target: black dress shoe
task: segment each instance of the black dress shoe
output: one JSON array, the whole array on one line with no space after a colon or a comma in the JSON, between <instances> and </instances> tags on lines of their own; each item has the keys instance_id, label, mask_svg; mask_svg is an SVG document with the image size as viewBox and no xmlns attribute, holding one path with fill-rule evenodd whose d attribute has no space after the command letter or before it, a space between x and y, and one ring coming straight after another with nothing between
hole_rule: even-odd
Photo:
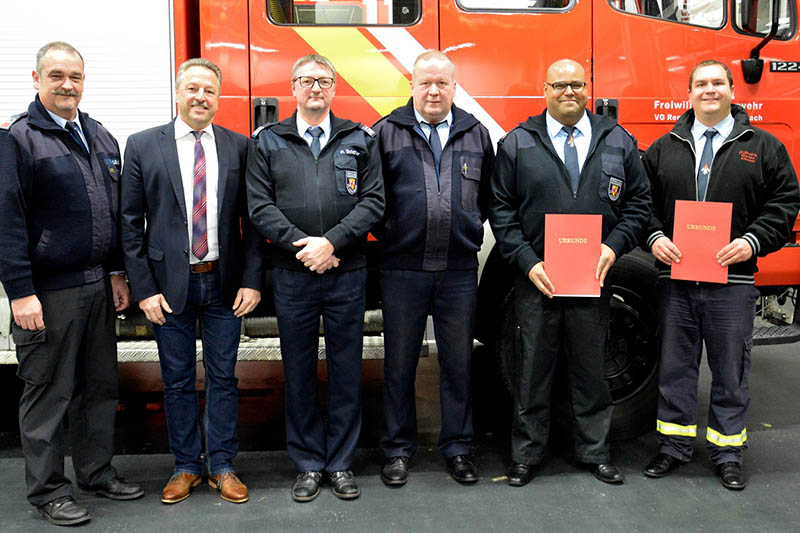
<instances>
[{"instance_id":1,"label":"black dress shoe","mask_svg":"<svg viewBox=\"0 0 800 533\"><path fill-rule=\"evenodd\" d=\"M530 482L533 477L534 470L533 466L520 463L512 463L507 472L507 481L510 486L523 486Z\"/></svg>"},{"instance_id":2,"label":"black dress shoe","mask_svg":"<svg viewBox=\"0 0 800 533\"><path fill-rule=\"evenodd\" d=\"M625 479L624 476L616 466L610 463L605 464L599 464L593 465L592 470L594 477L603 482L611 484L623 484Z\"/></svg>"},{"instance_id":3,"label":"black dress shoe","mask_svg":"<svg viewBox=\"0 0 800 533\"><path fill-rule=\"evenodd\" d=\"M37 507L42 517L54 525L65 526L75 525L89 521L91 516L87 509L76 502L72 496L63 496L44 505Z\"/></svg>"},{"instance_id":4,"label":"black dress shoe","mask_svg":"<svg viewBox=\"0 0 800 533\"><path fill-rule=\"evenodd\" d=\"M467 455L458 455L447 459L447 463L448 471L453 478L458 482L464 484L475 484L478 480L478 476L476 468L473 463L471 458Z\"/></svg>"},{"instance_id":5,"label":"black dress shoe","mask_svg":"<svg viewBox=\"0 0 800 533\"><path fill-rule=\"evenodd\" d=\"M297 477L292 488L292 498L298 502L306 502L314 500L318 496L320 492L319 488L322 477L321 471L309 471L300 473Z\"/></svg>"},{"instance_id":6,"label":"black dress shoe","mask_svg":"<svg viewBox=\"0 0 800 533\"><path fill-rule=\"evenodd\" d=\"M747 484L747 479L743 472L741 464L736 462L728 462L717 465L717 472L724 487L733 490L741 490L745 488Z\"/></svg>"},{"instance_id":7,"label":"black dress shoe","mask_svg":"<svg viewBox=\"0 0 800 533\"><path fill-rule=\"evenodd\" d=\"M409 474L408 463L408 458L403 456L391 457L384 466L381 472L381 478L384 484L391 486L401 486L407 483Z\"/></svg>"},{"instance_id":8,"label":"black dress shoe","mask_svg":"<svg viewBox=\"0 0 800 533\"><path fill-rule=\"evenodd\" d=\"M355 499L360 496L360 489L351 471L338 471L330 473L330 479L332 486L332 491L335 496L341 499L348 500Z\"/></svg>"},{"instance_id":9,"label":"black dress shoe","mask_svg":"<svg viewBox=\"0 0 800 533\"><path fill-rule=\"evenodd\" d=\"M128 481L121 477L116 477L103 484L91 487L81 487L82 491L115 500L130 500L139 498L144 495L144 490L138 485Z\"/></svg>"},{"instance_id":10,"label":"black dress shoe","mask_svg":"<svg viewBox=\"0 0 800 533\"><path fill-rule=\"evenodd\" d=\"M647 465L644 470L644 475L653 478L659 478L664 477L670 474L681 465L685 463L684 462L672 456L662 453L658 453Z\"/></svg>"}]
</instances>

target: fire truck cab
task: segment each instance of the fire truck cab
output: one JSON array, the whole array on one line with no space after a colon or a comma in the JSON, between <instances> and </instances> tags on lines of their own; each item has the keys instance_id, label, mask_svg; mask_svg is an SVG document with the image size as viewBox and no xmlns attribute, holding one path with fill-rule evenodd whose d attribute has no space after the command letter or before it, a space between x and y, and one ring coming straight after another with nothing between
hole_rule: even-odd
<instances>
[{"instance_id":1,"label":"fire truck cab","mask_svg":"<svg viewBox=\"0 0 800 533\"><path fill-rule=\"evenodd\" d=\"M154 59L170 65L160 73L168 87L178 64L191 57L204 56L220 66L224 77L217 122L247 135L263 123L284 119L295 110L290 87L290 70L296 58L314 52L330 57L338 72L334 113L370 125L408 100L412 64L417 55L429 47L446 51L456 64L456 104L482 120L496 142L514 126L544 109L542 84L546 67L557 59L570 58L582 64L589 75L589 109L617 120L637 138L642 151L668 130L688 107L688 75L693 66L705 59L723 60L733 71L736 103L746 108L753 123L780 138L795 162L800 160L800 43L797 0L171 0L158 8L156 38L163 42L161 56ZM615 435L631 436L653 426L658 356L653 260L649 253L639 250L618 260L610 276L614 292L606 374L615 402ZM506 384L512 381L516 336L509 268L498 254L489 229L481 254L478 339L487 346L475 368L499 368ZM758 285L762 294L755 342L793 342L800 339L800 315L795 312L800 276L799 221L792 239L781 251L759 261ZM271 297L257 311L246 323L240 360L279 359ZM147 340L147 324L132 311L120 323L120 361L154 361L154 342ZM122 4L99 2L90 6L75 5L82 28L94 28L87 20L112 20ZM119 84L119 63L103 67L87 58L87 96L94 89L89 83ZM368 312L366 357L381 357L380 312ZM6 319L0 316L0 360L15 363ZM159 122L129 128L122 119L106 124L123 142L127 134ZM157 115L162 123L174 116L174 96L165 89L161 97L172 98ZM23 110L33 95L29 91L12 103L16 112ZM379 295L373 283L368 308L379 310ZM73 41L80 50L97 44L78 35ZM30 8L12 6L3 18L14 24L14 12ZM36 44L62 37L36 34Z\"/></svg>"}]
</instances>

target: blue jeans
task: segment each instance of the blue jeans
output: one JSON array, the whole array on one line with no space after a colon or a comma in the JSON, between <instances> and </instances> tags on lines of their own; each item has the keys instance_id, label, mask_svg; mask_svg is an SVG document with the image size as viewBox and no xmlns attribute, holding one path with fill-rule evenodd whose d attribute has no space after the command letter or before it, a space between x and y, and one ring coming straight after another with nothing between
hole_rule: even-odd
<instances>
[{"instance_id":1,"label":"blue jeans","mask_svg":"<svg viewBox=\"0 0 800 533\"><path fill-rule=\"evenodd\" d=\"M210 475L216 475L233 470L232 461L238 450L238 438L236 432L238 409L238 391L235 370L240 336L241 320L234 315L232 309L224 304L221 297L219 271L190 275L187 302L183 312L175 315L165 313L166 321L162 326L154 325L164 386L164 394L170 450L175 457L175 473L185 472L202 475L202 444L198 396L196 388L196 356L195 323L200 319L206 386L206 404L204 418L207 468Z\"/></svg>"},{"instance_id":2,"label":"blue jeans","mask_svg":"<svg viewBox=\"0 0 800 533\"><path fill-rule=\"evenodd\" d=\"M324 470L334 472L350 469L361 429L361 376L365 299L366 270L362 268L352 271L329 271L323 274L275 268L273 275L275 304L286 385L286 424L288 453L299 472ZM328 422L326 430L318 400L317 377L320 315L323 320L326 358L329 380Z\"/></svg>"}]
</instances>

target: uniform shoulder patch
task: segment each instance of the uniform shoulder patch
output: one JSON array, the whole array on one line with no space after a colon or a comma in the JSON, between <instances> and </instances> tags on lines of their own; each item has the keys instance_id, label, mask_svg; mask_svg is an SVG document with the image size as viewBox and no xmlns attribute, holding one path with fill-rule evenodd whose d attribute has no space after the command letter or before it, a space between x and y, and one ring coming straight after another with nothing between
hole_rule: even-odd
<instances>
[{"instance_id":1,"label":"uniform shoulder patch","mask_svg":"<svg viewBox=\"0 0 800 533\"><path fill-rule=\"evenodd\" d=\"M371 128L370 127L363 124L359 124L359 128L365 132L365 133L371 137L375 137L376 136L376 132Z\"/></svg>"},{"instance_id":2,"label":"uniform shoulder patch","mask_svg":"<svg viewBox=\"0 0 800 533\"><path fill-rule=\"evenodd\" d=\"M15 115L10 116L8 119L0 123L0 129L8 130L15 122L26 116L27 116L27 112L23 112Z\"/></svg>"}]
</instances>

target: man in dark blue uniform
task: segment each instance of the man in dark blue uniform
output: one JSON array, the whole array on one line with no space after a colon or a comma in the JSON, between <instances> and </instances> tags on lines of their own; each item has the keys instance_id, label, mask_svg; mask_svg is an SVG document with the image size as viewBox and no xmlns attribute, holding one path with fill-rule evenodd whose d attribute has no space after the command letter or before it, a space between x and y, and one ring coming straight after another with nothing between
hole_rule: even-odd
<instances>
[{"instance_id":1,"label":"man in dark blue uniform","mask_svg":"<svg viewBox=\"0 0 800 533\"><path fill-rule=\"evenodd\" d=\"M361 366L365 304L366 262L362 247L369 231L383 215L384 193L377 139L370 128L336 117L329 111L336 87L336 70L327 58L312 54L297 60L292 71L292 90L297 102L297 112L281 123L268 125L255 131L248 152L247 184L250 219L258 231L272 243L274 295L286 384L287 447L299 473L292 489L292 498L301 502L316 499L323 471L328 473L335 496L344 499L357 498L361 492L350 469L361 426ZM328 423L325 429L317 395L317 368L320 315L323 321L329 382Z\"/></svg>"},{"instance_id":2,"label":"man in dark blue uniform","mask_svg":"<svg viewBox=\"0 0 800 533\"><path fill-rule=\"evenodd\" d=\"M408 460L416 450L417 430L414 383L427 316L432 313L441 372L440 385L442 427L438 444L455 481L469 484L479 480L469 453L473 437L470 377L477 298L477 253L483 240L483 221L487 215L488 187L494 152L488 132L475 117L452 104L456 91L455 66L447 55L433 49L420 55L415 62L411 84L412 100L380 121L376 127L380 143L387 202L385 217L379 231L382 302L385 340L384 381L385 431L380 443L388 461L381 472L384 484L398 486L408 482Z\"/></svg>"},{"instance_id":3,"label":"man in dark blue uniform","mask_svg":"<svg viewBox=\"0 0 800 533\"><path fill-rule=\"evenodd\" d=\"M19 406L20 432L25 459L28 499L50 523L73 526L91 519L88 510L74 501L72 483L64 474L64 421L68 420L73 463L80 488L113 499L133 499L143 496L142 488L119 477L111 464L118 379L114 313L128 307L129 291L124 276L119 243L118 203L120 162L117 142L103 126L78 109L84 82L84 61L76 49L64 42L51 42L38 50L33 80L38 93L34 102L0 136L0 235L0 279L11 302L14 321L12 326L19 364L18 375L26 382Z\"/></svg>"},{"instance_id":4,"label":"man in dark blue uniform","mask_svg":"<svg viewBox=\"0 0 800 533\"><path fill-rule=\"evenodd\" d=\"M650 206L649 188L635 140L618 124L585 110L588 92L584 68L572 60L560 60L549 66L543 88L548 110L513 129L500 143L493 174L490 221L502 255L518 271L514 280L516 321L520 329L520 349L512 431L512 464L508 472L508 484L521 487L532 479L534 467L542 462L549 433L551 387L557 357L563 346L575 424L575 460L588 465L597 479L614 485L624 482L624 475L611 463L609 433L612 411L611 398L604 377L604 356L609 317L610 288L603 284L608 271L616 259L634 248L648 219ZM602 242L595 274L603 289L599 298L553 297L554 291L544 260L544 221L546 213L602 214Z\"/></svg>"}]
</instances>

